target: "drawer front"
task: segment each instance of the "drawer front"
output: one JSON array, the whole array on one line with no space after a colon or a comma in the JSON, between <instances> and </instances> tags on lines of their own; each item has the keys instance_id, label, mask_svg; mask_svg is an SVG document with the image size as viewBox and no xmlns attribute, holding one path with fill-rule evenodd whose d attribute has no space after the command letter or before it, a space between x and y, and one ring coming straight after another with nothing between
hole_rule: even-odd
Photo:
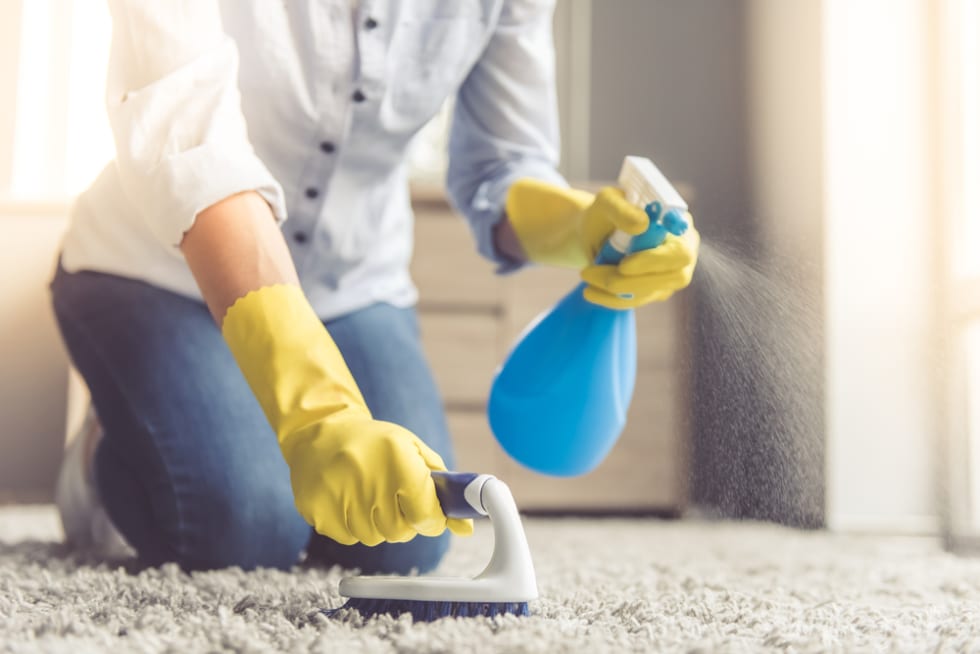
<instances>
[{"instance_id":1,"label":"drawer front","mask_svg":"<svg viewBox=\"0 0 980 654\"><path fill-rule=\"evenodd\" d=\"M498 322L493 315L481 313L463 313L420 311L420 320L423 345L428 356L441 392L447 403L478 407L485 406L494 372L498 364Z\"/></svg>"},{"instance_id":2,"label":"drawer front","mask_svg":"<svg viewBox=\"0 0 980 654\"><path fill-rule=\"evenodd\" d=\"M411 266L411 274L420 292L421 305L454 306L497 306L500 302L500 282L493 271L493 265L477 253L474 240L465 221L448 210L422 209L416 211L415 250Z\"/></svg>"},{"instance_id":3,"label":"drawer front","mask_svg":"<svg viewBox=\"0 0 980 654\"><path fill-rule=\"evenodd\" d=\"M507 456L499 446L490 429L485 412L473 411L449 411L446 415L456 454L456 469L462 471L494 474L506 480Z\"/></svg>"}]
</instances>

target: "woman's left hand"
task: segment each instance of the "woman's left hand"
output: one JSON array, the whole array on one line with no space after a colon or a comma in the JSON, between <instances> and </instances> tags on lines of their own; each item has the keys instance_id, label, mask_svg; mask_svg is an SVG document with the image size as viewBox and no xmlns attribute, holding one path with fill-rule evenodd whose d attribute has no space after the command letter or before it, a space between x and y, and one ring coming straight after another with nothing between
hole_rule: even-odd
<instances>
[{"instance_id":1,"label":"woman's left hand","mask_svg":"<svg viewBox=\"0 0 980 654\"><path fill-rule=\"evenodd\" d=\"M687 214L688 229L682 236L668 235L660 246L627 255L618 265L590 265L582 270L582 279L588 284L583 296L590 302L613 309L630 309L652 302L663 301L690 284L697 261L700 242L700 236L694 226L691 215Z\"/></svg>"}]
</instances>

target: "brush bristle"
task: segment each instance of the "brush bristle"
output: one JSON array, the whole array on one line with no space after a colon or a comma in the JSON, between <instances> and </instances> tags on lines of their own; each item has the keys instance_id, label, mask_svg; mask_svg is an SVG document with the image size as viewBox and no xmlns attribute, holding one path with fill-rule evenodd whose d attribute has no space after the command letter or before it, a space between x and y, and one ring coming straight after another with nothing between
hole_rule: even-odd
<instances>
[{"instance_id":1,"label":"brush bristle","mask_svg":"<svg viewBox=\"0 0 980 654\"><path fill-rule=\"evenodd\" d=\"M396 616L406 613L412 614L414 620L424 622L432 621L445 617L468 617L483 616L492 617L498 615L511 614L519 616L529 616L528 602L463 602L441 601L399 600L363 598L352 598L339 609L324 609L323 613L330 617L345 609L355 609L364 617L385 614Z\"/></svg>"}]
</instances>

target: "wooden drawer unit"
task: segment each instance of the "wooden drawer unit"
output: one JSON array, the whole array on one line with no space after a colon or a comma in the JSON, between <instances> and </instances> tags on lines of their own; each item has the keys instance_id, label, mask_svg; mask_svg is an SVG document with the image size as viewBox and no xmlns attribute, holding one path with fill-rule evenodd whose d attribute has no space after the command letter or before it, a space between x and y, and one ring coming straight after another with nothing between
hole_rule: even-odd
<instances>
[{"instance_id":1,"label":"wooden drawer unit","mask_svg":"<svg viewBox=\"0 0 980 654\"><path fill-rule=\"evenodd\" d=\"M439 190L415 188L416 250L412 271L420 292L419 310L423 342L446 403L448 423L454 439L458 468L496 474L509 483L521 509L545 511L647 511L680 512L686 499L688 370L686 305L683 295L637 311L638 365L636 389L627 427L607 459L594 471L582 477L565 479L545 476L527 470L509 458L491 434L484 411L493 374L527 324L566 294L579 280L574 271L534 268L504 277L493 275L493 266L478 256L466 223L452 213Z\"/></svg>"}]
</instances>

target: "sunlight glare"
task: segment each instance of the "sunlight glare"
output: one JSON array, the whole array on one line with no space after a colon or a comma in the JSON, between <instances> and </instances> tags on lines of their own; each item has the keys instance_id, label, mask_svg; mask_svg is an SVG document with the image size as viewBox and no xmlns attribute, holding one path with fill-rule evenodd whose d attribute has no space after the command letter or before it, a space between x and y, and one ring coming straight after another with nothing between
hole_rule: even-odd
<instances>
[{"instance_id":1,"label":"sunlight glare","mask_svg":"<svg viewBox=\"0 0 980 654\"><path fill-rule=\"evenodd\" d=\"M89 185L105 164L113 158L114 150L104 102L104 93L111 32L111 21L105 2L75 2L73 11L68 101L68 119L65 173L65 193L75 195Z\"/></svg>"},{"instance_id":2,"label":"sunlight glare","mask_svg":"<svg viewBox=\"0 0 980 654\"><path fill-rule=\"evenodd\" d=\"M960 56L961 75L960 82L962 146L962 223L962 237L956 239L958 246L956 269L960 276L980 276L980 186L977 182L980 178L980 82L980 4L971 0L961 0L959 9L962 13L959 25L962 31L958 40L961 47Z\"/></svg>"},{"instance_id":3,"label":"sunlight glare","mask_svg":"<svg viewBox=\"0 0 980 654\"><path fill-rule=\"evenodd\" d=\"M13 166L10 191L12 196L19 197L40 195L44 190L45 155L48 151L46 121L49 114L45 109L49 106L49 78L51 45L50 38L51 4L49 0L34 0L22 4L21 47L16 98L16 125L14 137Z\"/></svg>"}]
</instances>

